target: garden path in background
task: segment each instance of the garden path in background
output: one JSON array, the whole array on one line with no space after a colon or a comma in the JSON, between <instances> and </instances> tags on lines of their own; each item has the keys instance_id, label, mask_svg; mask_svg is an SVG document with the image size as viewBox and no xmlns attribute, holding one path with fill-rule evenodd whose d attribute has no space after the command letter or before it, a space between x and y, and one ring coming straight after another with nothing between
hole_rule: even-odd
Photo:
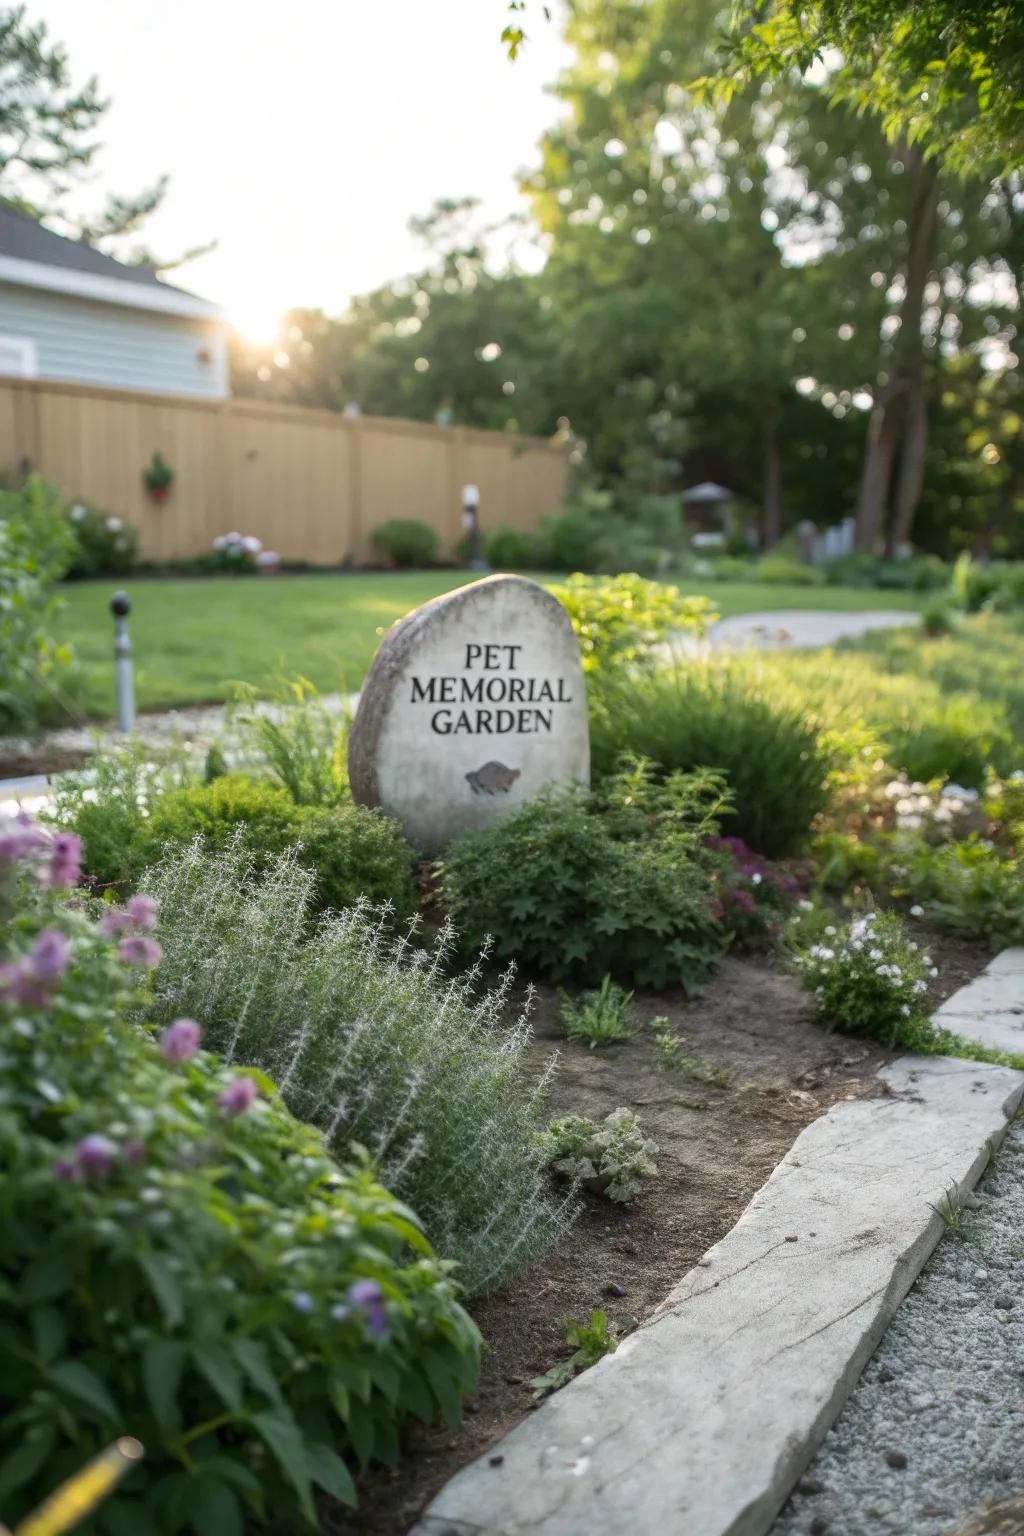
<instances>
[{"instance_id":1,"label":"garden path in background","mask_svg":"<svg viewBox=\"0 0 1024 1536\"><path fill-rule=\"evenodd\" d=\"M736 615L721 620L710 633L710 645L716 650L816 648L859 637L874 630L918 624L919 614L907 610L847 611L783 609ZM41 792L45 786L32 782L32 776L66 770L78 766L97 751L117 749L125 738L113 729L92 724L49 730L32 737L0 738L0 780L16 780L17 786L0 784L0 797ZM215 704L140 714L135 735L145 748L158 751L178 741L200 753L225 731L225 705ZM346 705L354 710L359 694L324 694L324 705L340 714Z\"/></svg>"}]
</instances>

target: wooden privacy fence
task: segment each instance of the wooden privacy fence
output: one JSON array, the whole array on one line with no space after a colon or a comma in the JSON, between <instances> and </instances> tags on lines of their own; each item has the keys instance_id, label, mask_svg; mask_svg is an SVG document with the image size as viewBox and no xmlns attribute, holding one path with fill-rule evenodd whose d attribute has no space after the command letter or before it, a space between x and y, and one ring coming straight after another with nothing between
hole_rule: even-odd
<instances>
[{"instance_id":1,"label":"wooden privacy fence","mask_svg":"<svg viewBox=\"0 0 1024 1536\"><path fill-rule=\"evenodd\" d=\"M480 486L483 530L506 526L530 533L542 516L559 510L566 492L569 469L566 451L542 439L384 418L357 417L237 399L214 403L43 381L0 380L0 465L36 469L68 495L130 520L139 530L141 556L154 561L208 552L215 536L230 531L255 535L282 557L328 565L371 560L373 528L395 517L422 519L437 533L442 551L450 553L461 536L461 487L468 482ZM156 505L143 490L142 475L154 452L160 452L176 474L166 502Z\"/></svg>"}]
</instances>

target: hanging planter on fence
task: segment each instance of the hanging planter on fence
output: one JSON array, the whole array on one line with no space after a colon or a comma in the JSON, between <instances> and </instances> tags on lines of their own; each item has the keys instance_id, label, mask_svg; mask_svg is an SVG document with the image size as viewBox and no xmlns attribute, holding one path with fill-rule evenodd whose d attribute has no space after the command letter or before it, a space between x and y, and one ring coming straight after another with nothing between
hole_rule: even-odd
<instances>
[{"instance_id":1,"label":"hanging planter on fence","mask_svg":"<svg viewBox=\"0 0 1024 1536\"><path fill-rule=\"evenodd\" d=\"M158 504L164 502L169 495L174 478L174 472L159 452L154 452L150 462L143 472L143 482L147 493L151 500Z\"/></svg>"}]
</instances>

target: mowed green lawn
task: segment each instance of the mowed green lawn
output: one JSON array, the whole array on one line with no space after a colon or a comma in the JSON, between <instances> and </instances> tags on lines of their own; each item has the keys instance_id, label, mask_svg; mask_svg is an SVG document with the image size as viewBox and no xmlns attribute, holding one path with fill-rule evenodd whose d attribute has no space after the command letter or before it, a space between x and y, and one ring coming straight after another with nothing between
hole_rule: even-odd
<instances>
[{"instance_id":1,"label":"mowed green lawn","mask_svg":"<svg viewBox=\"0 0 1024 1536\"><path fill-rule=\"evenodd\" d=\"M134 647L139 708L153 709L224 700L238 680L262 687L277 674L304 674L322 691L357 690L385 630L407 611L473 578L463 571L331 574L274 577L128 580L124 583L134 605L129 625ZM113 713L113 627L108 605L117 580L69 584L61 589L65 607L56 624L61 637L73 645L80 670L77 701L90 715L101 718ZM683 592L711 596L724 616L771 609L812 608L846 611L919 607L922 600L917 594L830 587L821 588L721 583L679 584Z\"/></svg>"}]
</instances>

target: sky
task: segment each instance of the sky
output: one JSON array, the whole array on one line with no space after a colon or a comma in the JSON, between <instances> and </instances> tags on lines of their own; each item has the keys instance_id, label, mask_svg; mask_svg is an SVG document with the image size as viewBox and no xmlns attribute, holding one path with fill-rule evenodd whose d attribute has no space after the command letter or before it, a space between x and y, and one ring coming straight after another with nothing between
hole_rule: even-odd
<instances>
[{"instance_id":1,"label":"sky","mask_svg":"<svg viewBox=\"0 0 1024 1536\"><path fill-rule=\"evenodd\" d=\"M423 265L423 250L406 229L409 218L426 212L437 197L477 196L495 221L526 205L517 190L517 171L534 163L536 141L560 110L547 88L570 57L555 27L536 17L527 47L512 64L498 41L506 14L501 0L199 0L30 0L29 14L66 46L76 82L94 73L112 105L102 124L103 149L80 203L93 210L108 191L133 192L166 171L172 180L165 204L145 227L145 243L164 256L216 239L217 250L190 263L169 279L221 303L239 328L254 339L269 338L282 311L307 304L340 314L351 297Z\"/></svg>"}]
</instances>

